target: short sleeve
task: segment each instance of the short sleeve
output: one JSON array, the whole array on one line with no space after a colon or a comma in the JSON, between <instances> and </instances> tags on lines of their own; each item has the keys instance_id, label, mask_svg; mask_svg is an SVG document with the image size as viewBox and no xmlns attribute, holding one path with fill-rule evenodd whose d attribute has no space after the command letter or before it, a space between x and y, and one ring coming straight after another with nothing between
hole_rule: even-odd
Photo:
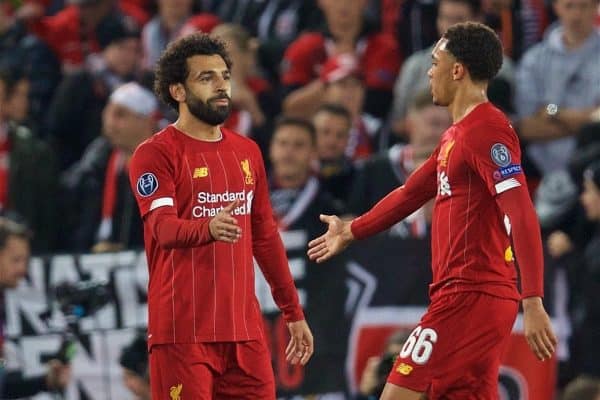
<instances>
[{"instance_id":1,"label":"short sleeve","mask_svg":"<svg viewBox=\"0 0 600 400\"><path fill-rule=\"evenodd\" d=\"M498 124L483 124L469 131L464 141L466 162L481 178L485 183L491 195L495 196L509 190L526 185L525 177L521 165L521 155L520 146L517 135L507 121L505 127Z\"/></svg>"},{"instance_id":2,"label":"short sleeve","mask_svg":"<svg viewBox=\"0 0 600 400\"><path fill-rule=\"evenodd\" d=\"M129 167L130 184L137 200L142 218L146 216L149 212L160 207L175 207L175 186L173 176L174 169L170 157L157 145L153 143L143 143L135 152L132 157Z\"/></svg>"}]
</instances>

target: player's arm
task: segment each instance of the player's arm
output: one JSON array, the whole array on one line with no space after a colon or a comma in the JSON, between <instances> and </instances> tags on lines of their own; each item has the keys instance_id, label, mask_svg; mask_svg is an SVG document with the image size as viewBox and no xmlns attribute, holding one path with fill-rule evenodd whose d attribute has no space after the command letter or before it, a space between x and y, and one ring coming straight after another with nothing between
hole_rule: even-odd
<instances>
[{"instance_id":1,"label":"player's arm","mask_svg":"<svg viewBox=\"0 0 600 400\"><path fill-rule=\"evenodd\" d=\"M352 241L370 236L388 229L411 214L436 195L437 189L437 182L436 175L438 150L436 149L426 162L418 169L411 174L404 185L391 192L376 204L367 212L351 221L342 221L339 217L328 215L321 215L320 220L328 224L327 232L309 243L308 255L310 259L319 263L323 262L344 250Z\"/></svg>"},{"instance_id":2,"label":"player's arm","mask_svg":"<svg viewBox=\"0 0 600 400\"><path fill-rule=\"evenodd\" d=\"M252 215L251 219L253 242L253 254L271 289L271 293L287 324L290 334L290 340L285 351L287 361L293 364L299 363L303 365L307 363L314 351L313 336L305 320L304 314L300 304L294 281L289 268L286 252L274 219L269 197L266 174L263 161L257 146L255 144L256 164L257 175L254 200L252 204Z\"/></svg>"},{"instance_id":3,"label":"player's arm","mask_svg":"<svg viewBox=\"0 0 600 400\"><path fill-rule=\"evenodd\" d=\"M543 262L541 236L536 214L528 192L524 174L520 165L521 159L520 148L516 133L507 125L485 125L473 130L465 141L466 153L466 161L485 183L490 194L494 196L499 209L509 218L515 255L520 269L524 315L525 335L531 348L540 360L551 357L557 342L548 316L542 303L543 289Z\"/></svg>"},{"instance_id":4,"label":"player's arm","mask_svg":"<svg viewBox=\"0 0 600 400\"><path fill-rule=\"evenodd\" d=\"M286 323L304 319L293 278L290 272L286 253L274 219L270 203L266 176L261 158L257 163L257 175L254 200L252 204L252 218L253 254L266 279L269 284L275 301L282 312Z\"/></svg>"},{"instance_id":5,"label":"player's arm","mask_svg":"<svg viewBox=\"0 0 600 400\"><path fill-rule=\"evenodd\" d=\"M386 230L407 217L417 210L436 195L437 191L437 180L436 176L438 151L436 150L425 162L422 166L413 172L408 178L405 184L391 192L377 203L367 212L353 220L350 226L353 237L357 239L365 238Z\"/></svg>"},{"instance_id":6,"label":"player's arm","mask_svg":"<svg viewBox=\"0 0 600 400\"><path fill-rule=\"evenodd\" d=\"M241 235L241 230L236 219L231 215L231 211L237 206L238 201L234 201L227 206L214 217L209 220L189 220L178 218L173 207L161 207L149 213L144 220L149 226L153 236L157 243L164 249L198 247L216 240L232 243L237 242Z\"/></svg>"},{"instance_id":7,"label":"player's arm","mask_svg":"<svg viewBox=\"0 0 600 400\"><path fill-rule=\"evenodd\" d=\"M176 192L173 178L174 174L174 167L171 159L161 146L154 143L143 143L135 152L131 159L129 169L131 186L137 200L142 218L149 227L154 239L163 248L168 249L200 246L215 240L221 240L233 243L239 238L240 230L235 219L230 214L231 209L235 206L235 202L227 206L216 216L210 220L191 220L179 218L177 214Z\"/></svg>"}]
</instances>

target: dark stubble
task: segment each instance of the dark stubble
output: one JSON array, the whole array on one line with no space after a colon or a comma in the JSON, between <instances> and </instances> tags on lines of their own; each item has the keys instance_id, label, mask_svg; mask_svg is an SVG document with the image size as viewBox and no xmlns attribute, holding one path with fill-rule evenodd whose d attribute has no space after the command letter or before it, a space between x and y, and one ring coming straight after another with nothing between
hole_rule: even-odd
<instances>
[{"instance_id":1,"label":"dark stubble","mask_svg":"<svg viewBox=\"0 0 600 400\"><path fill-rule=\"evenodd\" d=\"M229 116L231 109L231 99L224 93L210 98L205 102L194 95L190 91L186 89L186 104L191 114L200 120L210 125L215 126L222 124ZM214 106L210 104L219 99L228 99L228 106Z\"/></svg>"}]
</instances>

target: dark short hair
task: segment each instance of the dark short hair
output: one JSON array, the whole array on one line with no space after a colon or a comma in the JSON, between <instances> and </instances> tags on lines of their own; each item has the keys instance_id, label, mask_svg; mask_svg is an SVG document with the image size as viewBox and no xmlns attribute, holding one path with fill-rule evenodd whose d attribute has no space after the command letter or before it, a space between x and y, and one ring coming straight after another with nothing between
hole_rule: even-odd
<instances>
[{"instance_id":1,"label":"dark short hair","mask_svg":"<svg viewBox=\"0 0 600 400\"><path fill-rule=\"evenodd\" d=\"M347 120L349 126L352 126L352 116L348 109L342 105L337 103L324 103L319 106L316 111L315 115L321 112L324 112L339 116Z\"/></svg>"},{"instance_id":2,"label":"dark short hair","mask_svg":"<svg viewBox=\"0 0 600 400\"><path fill-rule=\"evenodd\" d=\"M166 104L172 107L178 112L179 103L170 95L169 88L172 84L184 83L188 76L189 72L187 61L190 58L197 55L220 55L229 69L233 66L226 49L225 43L220 40L203 33L195 33L190 35L183 37L169 44L166 49L157 62L155 73L154 89L157 96Z\"/></svg>"},{"instance_id":3,"label":"dark short hair","mask_svg":"<svg viewBox=\"0 0 600 400\"><path fill-rule=\"evenodd\" d=\"M14 237L29 241L32 237L32 233L26 225L16 222L10 219L4 217L0 217L0 250L4 249L10 237Z\"/></svg>"},{"instance_id":4,"label":"dark short hair","mask_svg":"<svg viewBox=\"0 0 600 400\"><path fill-rule=\"evenodd\" d=\"M470 8L473 15L477 15L481 13L481 0L442 0L442 1L446 1L451 3L455 3L464 4ZM440 1L438 5L441 4L441 1Z\"/></svg>"},{"instance_id":5,"label":"dark short hair","mask_svg":"<svg viewBox=\"0 0 600 400\"><path fill-rule=\"evenodd\" d=\"M490 28L484 24L473 22L466 22L452 25L443 36L448 41L446 48L460 63L464 64L468 71L473 81L489 81L497 74L502 64L503 58L503 54L502 45L496 33Z\"/></svg>"},{"instance_id":6,"label":"dark short hair","mask_svg":"<svg viewBox=\"0 0 600 400\"><path fill-rule=\"evenodd\" d=\"M316 130L314 126L311 121L302 118L283 115L276 119L273 132L277 132L281 128L285 126L295 126L305 130L309 135L313 143L315 142L316 134Z\"/></svg>"}]
</instances>

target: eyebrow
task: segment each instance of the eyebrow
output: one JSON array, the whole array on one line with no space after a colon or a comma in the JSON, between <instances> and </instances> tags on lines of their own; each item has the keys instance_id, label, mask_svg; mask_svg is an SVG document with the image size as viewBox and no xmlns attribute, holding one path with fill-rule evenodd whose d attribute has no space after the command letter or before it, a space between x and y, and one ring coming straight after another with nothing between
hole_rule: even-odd
<instances>
[{"instance_id":1,"label":"eyebrow","mask_svg":"<svg viewBox=\"0 0 600 400\"><path fill-rule=\"evenodd\" d=\"M225 69L220 71L216 70L206 70L200 71L193 76L196 78L206 75L212 75L220 73L230 73L230 71L229 69Z\"/></svg>"}]
</instances>

